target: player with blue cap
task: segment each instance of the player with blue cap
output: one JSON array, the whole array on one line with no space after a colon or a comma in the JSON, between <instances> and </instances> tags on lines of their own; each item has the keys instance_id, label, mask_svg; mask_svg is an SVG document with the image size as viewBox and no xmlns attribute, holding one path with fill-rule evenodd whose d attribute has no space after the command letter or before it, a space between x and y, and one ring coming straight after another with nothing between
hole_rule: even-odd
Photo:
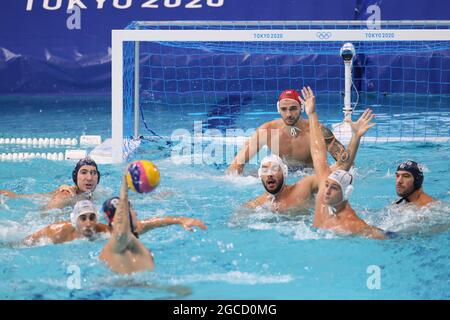
<instances>
[{"instance_id":1,"label":"player with blue cap","mask_svg":"<svg viewBox=\"0 0 450 320\"><path fill-rule=\"evenodd\" d=\"M408 160L403 162L397 167L396 174L396 193L401 198L394 203L399 204L405 202L410 202L415 204L418 206L424 206L436 200L424 192L422 187L424 179L423 169L422 165L412 160Z\"/></svg>"}]
</instances>

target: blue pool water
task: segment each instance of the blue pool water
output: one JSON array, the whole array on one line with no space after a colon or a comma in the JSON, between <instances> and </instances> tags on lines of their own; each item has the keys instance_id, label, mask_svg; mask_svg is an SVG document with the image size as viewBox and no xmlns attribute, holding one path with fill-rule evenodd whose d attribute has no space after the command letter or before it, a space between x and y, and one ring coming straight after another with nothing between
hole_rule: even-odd
<instances>
[{"instance_id":1,"label":"blue pool water","mask_svg":"<svg viewBox=\"0 0 450 320\"><path fill-rule=\"evenodd\" d=\"M393 240L379 241L356 237L342 237L312 228L311 217L285 217L266 212L241 212L240 205L262 193L262 186L254 174L257 166L249 166L245 177L226 177L223 172L225 166L200 164L190 165L174 164L164 146L147 143L134 157L153 160L161 170L161 183L155 194L141 195L130 192L130 198L141 218L171 215L182 215L202 219L208 226L208 231L186 232L179 225L156 229L140 237L155 255L156 271L128 276L115 275L97 258L106 241L102 238L92 242L80 240L65 244L24 247L16 243L29 234L53 222L68 219L70 209L41 211L42 199L0 199L0 299L316 299L450 299L450 147L448 143L411 143L363 144L358 152L356 189L350 202L363 219L384 229L400 232L401 236ZM56 137L77 138L82 134L101 134L104 140L110 136L110 101L103 97L1 97L0 102L0 119L1 137ZM0 162L0 189L7 189L22 193L49 192L60 184L72 184L70 174L75 163L36 159L20 162ZM396 164L409 157L425 164L425 191L442 202L433 207L417 210L407 207L395 208L389 205L395 200L394 179ZM192 130L192 121L201 115L201 110L192 110L193 115L171 112L149 113L153 128L166 135L176 127ZM95 202L98 208L106 198L117 194L123 165L101 165L102 179ZM251 113L236 120L233 125L259 123L278 116L264 113ZM371 289L367 287L368 269L373 264L381 269L381 289ZM73 265L81 270L81 289L70 289L67 285ZM37 152L26 147L0 145L0 152ZM288 180L292 184L303 175L295 172ZM167 194L161 199L155 198L160 193ZM38 152L55 151L43 148Z\"/></svg>"}]
</instances>

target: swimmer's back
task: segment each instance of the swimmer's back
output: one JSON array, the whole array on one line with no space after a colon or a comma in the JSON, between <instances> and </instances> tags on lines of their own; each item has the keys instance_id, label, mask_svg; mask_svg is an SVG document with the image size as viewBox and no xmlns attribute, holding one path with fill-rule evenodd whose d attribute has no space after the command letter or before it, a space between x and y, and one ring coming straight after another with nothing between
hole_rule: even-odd
<instances>
[{"instance_id":1,"label":"swimmer's back","mask_svg":"<svg viewBox=\"0 0 450 320\"><path fill-rule=\"evenodd\" d=\"M134 239L127 247L124 251L118 252L114 252L111 245L109 243L106 245L101 253L99 258L107 263L111 270L117 273L126 274L143 271L149 271L154 269L154 262L152 253L138 240Z\"/></svg>"}]
</instances>

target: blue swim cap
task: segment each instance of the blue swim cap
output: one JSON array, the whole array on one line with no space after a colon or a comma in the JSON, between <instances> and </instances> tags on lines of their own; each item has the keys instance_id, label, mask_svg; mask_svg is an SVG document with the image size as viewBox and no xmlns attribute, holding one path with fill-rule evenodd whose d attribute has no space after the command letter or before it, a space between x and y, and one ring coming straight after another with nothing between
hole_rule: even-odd
<instances>
[{"instance_id":1,"label":"blue swim cap","mask_svg":"<svg viewBox=\"0 0 450 320\"><path fill-rule=\"evenodd\" d=\"M413 176L414 180L414 191L418 189L422 186L424 178L422 166L416 162L411 160L407 160L399 165L397 168L397 172L400 171L406 171L410 173Z\"/></svg>"},{"instance_id":2,"label":"blue swim cap","mask_svg":"<svg viewBox=\"0 0 450 320\"><path fill-rule=\"evenodd\" d=\"M111 225L113 221L119 201L119 197L111 197L104 202L102 206L102 209L105 214L105 217L108 222L109 225ZM129 215L131 232L137 237L135 238L139 238L139 233L136 231L137 227L136 222L133 218L132 220L131 210L130 209ZM131 206L131 204L129 201L129 205Z\"/></svg>"},{"instance_id":3,"label":"blue swim cap","mask_svg":"<svg viewBox=\"0 0 450 320\"><path fill-rule=\"evenodd\" d=\"M102 206L102 210L105 214L105 216L109 224L111 224L113 220L116 210L117 206L119 202L119 197L112 197L105 201Z\"/></svg>"}]
</instances>

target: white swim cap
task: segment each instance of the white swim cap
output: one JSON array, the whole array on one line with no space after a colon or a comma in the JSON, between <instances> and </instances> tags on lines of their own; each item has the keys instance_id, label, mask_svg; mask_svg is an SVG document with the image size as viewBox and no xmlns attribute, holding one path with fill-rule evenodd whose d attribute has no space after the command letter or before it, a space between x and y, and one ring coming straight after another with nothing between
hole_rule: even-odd
<instances>
[{"instance_id":1,"label":"white swim cap","mask_svg":"<svg viewBox=\"0 0 450 320\"><path fill-rule=\"evenodd\" d=\"M77 222L78 217L84 214L91 213L93 213L98 217L96 210L92 202L88 200L81 200L76 203L72 212L70 216L72 225L76 228Z\"/></svg>"},{"instance_id":2,"label":"white swim cap","mask_svg":"<svg viewBox=\"0 0 450 320\"><path fill-rule=\"evenodd\" d=\"M263 165L269 162L278 164L283 172L283 175L285 179L287 178L288 174L288 168L287 166L280 157L274 154L272 154L269 156L264 157L262 161L261 162L260 168L258 170L258 175L260 179L263 174L262 173L263 168L262 170Z\"/></svg>"},{"instance_id":3,"label":"white swim cap","mask_svg":"<svg viewBox=\"0 0 450 320\"><path fill-rule=\"evenodd\" d=\"M330 179L334 181L339 184L343 193L343 201L348 200L351 195L353 191L353 177L348 171L342 170L336 170L331 173L328 177L328 179Z\"/></svg>"}]
</instances>

